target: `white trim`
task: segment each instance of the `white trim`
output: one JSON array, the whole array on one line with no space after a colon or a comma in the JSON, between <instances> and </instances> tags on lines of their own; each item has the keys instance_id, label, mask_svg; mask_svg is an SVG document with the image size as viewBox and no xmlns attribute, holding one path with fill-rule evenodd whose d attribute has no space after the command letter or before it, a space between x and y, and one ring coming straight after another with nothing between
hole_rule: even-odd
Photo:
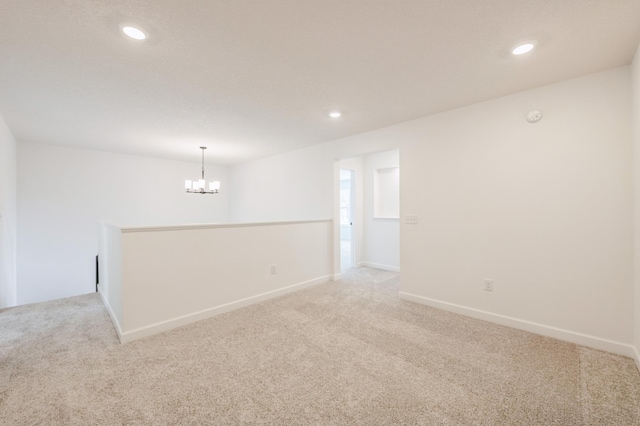
<instances>
[{"instance_id":1,"label":"white trim","mask_svg":"<svg viewBox=\"0 0 640 426\"><path fill-rule=\"evenodd\" d=\"M120 227L122 233L147 232L169 231L192 230L224 228L256 227L261 226L270 226L291 225L315 223L325 223L332 222L332 219L325 219L321 220L295 221L269 222L247 223L237 223L199 224L185 224L181 225L159 226L135 227Z\"/></svg>"},{"instance_id":2,"label":"white trim","mask_svg":"<svg viewBox=\"0 0 640 426\"><path fill-rule=\"evenodd\" d=\"M567 330L532 322L476 309L437 300L409 293L402 292L398 293L401 299L464 315L470 317L530 332L580 345L621 355L633 358L635 357L636 363L640 369L640 357L638 353L632 345L627 344Z\"/></svg>"},{"instance_id":3,"label":"white trim","mask_svg":"<svg viewBox=\"0 0 640 426\"><path fill-rule=\"evenodd\" d=\"M369 267L384 270L396 272L400 272L400 268L396 266L387 265L370 262L360 262L358 266L362 266Z\"/></svg>"},{"instance_id":4,"label":"white trim","mask_svg":"<svg viewBox=\"0 0 640 426\"><path fill-rule=\"evenodd\" d=\"M342 271L341 273L335 274L332 275L332 279L330 280L335 281L336 281L340 280L343 274Z\"/></svg>"},{"instance_id":5,"label":"white trim","mask_svg":"<svg viewBox=\"0 0 640 426\"><path fill-rule=\"evenodd\" d=\"M633 356L636 366L640 373L640 354L637 347L633 347L633 352L634 352Z\"/></svg>"},{"instance_id":6,"label":"white trim","mask_svg":"<svg viewBox=\"0 0 640 426\"><path fill-rule=\"evenodd\" d=\"M331 275L327 275L318 278L284 287L232 302L160 322L154 324L129 331L120 334L120 339L121 343L126 343L185 325L189 324L244 307L270 299L292 292L315 285L326 282L331 279Z\"/></svg>"},{"instance_id":7,"label":"white trim","mask_svg":"<svg viewBox=\"0 0 640 426\"><path fill-rule=\"evenodd\" d=\"M113 311L107 299L102 292L99 286L98 292L107 311L111 319L118 337L122 343L122 329L118 321L116 316Z\"/></svg>"}]
</instances>

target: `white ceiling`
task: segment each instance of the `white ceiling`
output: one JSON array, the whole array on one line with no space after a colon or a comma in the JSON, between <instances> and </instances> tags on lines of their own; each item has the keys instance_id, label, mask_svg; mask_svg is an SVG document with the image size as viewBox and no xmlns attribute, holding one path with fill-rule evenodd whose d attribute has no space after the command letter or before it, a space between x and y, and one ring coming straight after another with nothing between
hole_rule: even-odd
<instances>
[{"instance_id":1,"label":"white ceiling","mask_svg":"<svg viewBox=\"0 0 640 426\"><path fill-rule=\"evenodd\" d=\"M230 165L379 128L434 113L629 63L640 41L640 0L139 0L0 0L0 112L18 141L30 141L190 161L200 161L200 146L206 144L208 164ZM136 24L150 35L144 43L128 39L119 30L122 23ZM522 57L512 57L509 50L519 41L537 39L537 50ZM335 108L344 112L340 119L330 119L327 114Z\"/></svg>"}]
</instances>

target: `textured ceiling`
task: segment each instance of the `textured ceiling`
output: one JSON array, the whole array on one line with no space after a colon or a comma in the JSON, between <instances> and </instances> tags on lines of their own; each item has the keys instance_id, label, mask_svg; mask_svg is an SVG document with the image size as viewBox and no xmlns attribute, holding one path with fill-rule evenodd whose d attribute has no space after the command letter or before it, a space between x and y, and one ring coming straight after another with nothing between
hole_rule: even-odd
<instances>
[{"instance_id":1,"label":"textured ceiling","mask_svg":"<svg viewBox=\"0 0 640 426\"><path fill-rule=\"evenodd\" d=\"M208 164L230 165L374 129L464 105L630 63L640 40L640 0L176 0L0 0L0 113L19 141L30 141L198 162L201 144L208 145ZM119 28L123 22L140 26L150 35L144 43L123 37ZM518 41L536 39L539 47L529 55L513 58L509 52ZM326 115L331 109L343 110L343 117L336 120Z\"/></svg>"}]
</instances>

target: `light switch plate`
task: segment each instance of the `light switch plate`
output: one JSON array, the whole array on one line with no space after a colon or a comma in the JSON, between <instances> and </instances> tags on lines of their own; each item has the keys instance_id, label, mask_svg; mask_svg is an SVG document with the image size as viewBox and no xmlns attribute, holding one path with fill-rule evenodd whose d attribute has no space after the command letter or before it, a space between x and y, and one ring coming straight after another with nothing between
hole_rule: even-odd
<instances>
[{"instance_id":1,"label":"light switch plate","mask_svg":"<svg viewBox=\"0 0 640 426\"><path fill-rule=\"evenodd\" d=\"M405 215L405 224L418 224L418 216L416 215Z\"/></svg>"}]
</instances>

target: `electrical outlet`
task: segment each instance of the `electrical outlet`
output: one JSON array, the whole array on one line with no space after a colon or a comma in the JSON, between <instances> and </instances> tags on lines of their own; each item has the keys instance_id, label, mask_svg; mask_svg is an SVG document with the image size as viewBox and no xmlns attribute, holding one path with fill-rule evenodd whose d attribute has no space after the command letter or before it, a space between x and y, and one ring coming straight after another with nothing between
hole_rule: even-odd
<instances>
[{"instance_id":1,"label":"electrical outlet","mask_svg":"<svg viewBox=\"0 0 640 426\"><path fill-rule=\"evenodd\" d=\"M489 279L485 279L484 284L484 290L487 291L493 291L493 280Z\"/></svg>"},{"instance_id":2,"label":"electrical outlet","mask_svg":"<svg viewBox=\"0 0 640 426\"><path fill-rule=\"evenodd\" d=\"M271 270L271 274L276 274L277 272L275 263L274 265L271 265L270 272Z\"/></svg>"}]
</instances>

